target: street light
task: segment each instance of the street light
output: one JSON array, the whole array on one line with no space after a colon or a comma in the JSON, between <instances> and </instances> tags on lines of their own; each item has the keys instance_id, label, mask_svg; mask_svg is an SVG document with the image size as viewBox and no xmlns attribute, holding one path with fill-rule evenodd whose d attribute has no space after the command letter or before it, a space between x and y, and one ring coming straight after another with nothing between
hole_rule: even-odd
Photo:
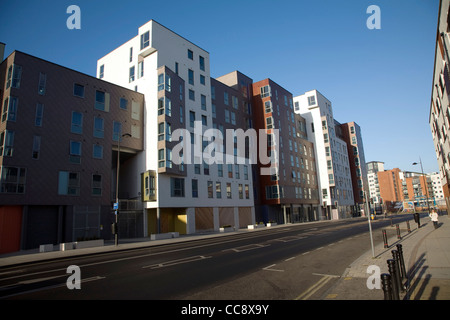
<instances>
[{"instance_id":1,"label":"street light","mask_svg":"<svg viewBox=\"0 0 450 320\"><path fill-rule=\"evenodd\" d=\"M115 208L116 206L115 213L115 246L119 245L118 244L118 217L119 193L118 195L119 189L119 178L120 158L120 142L122 137L131 137L131 134L127 133L125 133L118 137L118 146L117 165L116 186L116 201Z\"/></svg>"},{"instance_id":2,"label":"street light","mask_svg":"<svg viewBox=\"0 0 450 320\"><path fill-rule=\"evenodd\" d=\"M430 210L429 202L428 185L426 177L425 178L425 183L426 193L427 201L428 213L429 215L431 211ZM422 162L419 156L419 161L421 168L422 176L425 176L423 169ZM417 165L419 163L415 162L411 164L413 165ZM419 222L419 226L420 228L420 224Z\"/></svg>"}]
</instances>

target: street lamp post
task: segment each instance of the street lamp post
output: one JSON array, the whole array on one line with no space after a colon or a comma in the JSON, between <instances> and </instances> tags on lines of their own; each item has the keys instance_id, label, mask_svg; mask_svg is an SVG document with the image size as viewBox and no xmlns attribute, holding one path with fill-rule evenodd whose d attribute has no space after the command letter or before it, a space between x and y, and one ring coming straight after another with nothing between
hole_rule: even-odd
<instances>
[{"instance_id":1,"label":"street lamp post","mask_svg":"<svg viewBox=\"0 0 450 320\"><path fill-rule=\"evenodd\" d=\"M114 227L115 235L115 246L119 245L118 244L118 214L119 208L118 210L119 200L119 193L118 195L119 189L119 178L120 158L120 142L122 137L131 137L131 134L127 133L123 134L118 137L118 147L117 162L116 183L116 199L115 220L115 229Z\"/></svg>"},{"instance_id":2,"label":"street lamp post","mask_svg":"<svg viewBox=\"0 0 450 320\"><path fill-rule=\"evenodd\" d=\"M431 211L430 208L429 202L428 185L427 180L425 174L424 174L422 162L420 157L419 156L419 161L421 168L422 176L424 176L425 177L425 181L426 195L427 199L426 200L428 209L428 213L429 215ZM413 165L417 165L419 163L415 162L411 164ZM418 222L419 228L420 226L420 222ZM420 219L419 217L417 218ZM417 220L419 221L421 220Z\"/></svg>"}]
</instances>

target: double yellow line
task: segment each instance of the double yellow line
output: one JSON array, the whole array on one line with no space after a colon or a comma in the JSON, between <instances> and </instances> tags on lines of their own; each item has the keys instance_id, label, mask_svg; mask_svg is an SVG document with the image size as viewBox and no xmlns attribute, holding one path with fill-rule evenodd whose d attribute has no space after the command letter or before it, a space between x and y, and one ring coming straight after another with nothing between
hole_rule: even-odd
<instances>
[{"instance_id":1,"label":"double yellow line","mask_svg":"<svg viewBox=\"0 0 450 320\"><path fill-rule=\"evenodd\" d=\"M317 282L305 291L295 298L295 300L307 300L333 278L336 278L336 276L328 275L323 275L323 277Z\"/></svg>"}]
</instances>

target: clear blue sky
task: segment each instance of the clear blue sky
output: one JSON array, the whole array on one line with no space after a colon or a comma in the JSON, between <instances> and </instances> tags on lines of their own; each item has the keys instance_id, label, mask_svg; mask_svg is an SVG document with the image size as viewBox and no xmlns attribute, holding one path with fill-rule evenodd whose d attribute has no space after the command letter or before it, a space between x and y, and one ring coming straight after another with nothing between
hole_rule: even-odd
<instances>
[{"instance_id":1,"label":"clear blue sky","mask_svg":"<svg viewBox=\"0 0 450 320\"><path fill-rule=\"evenodd\" d=\"M399 168L405 171L420 171L420 166L410 165L421 157L425 172L438 171L438 166L428 121L431 93L438 8L439 0L345 0L289 1L243 0L215 1L211 0L169 1L139 0L118 1L94 0L0 1L0 41L7 44L5 57L15 49L94 76L98 59L136 35L140 26L153 19L210 52L212 78L238 69L255 81L270 78L288 90L295 96L316 88L332 102L335 118L342 123L354 121L361 125L366 161L384 161L386 168ZM70 30L66 28L67 6L77 4L81 10L81 30ZM371 15L366 13L368 6L374 4L381 8L381 30L368 30L366 22Z\"/></svg>"}]
</instances>

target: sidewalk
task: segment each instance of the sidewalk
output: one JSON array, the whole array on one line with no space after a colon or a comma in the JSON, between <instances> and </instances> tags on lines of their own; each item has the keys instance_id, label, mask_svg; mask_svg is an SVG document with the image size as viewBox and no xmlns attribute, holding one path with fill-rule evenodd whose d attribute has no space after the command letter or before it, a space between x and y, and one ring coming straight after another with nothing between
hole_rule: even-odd
<instances>
[{"instance_id":1,"label":"sidewalk","mask_svg":"<svg viewBox=\"0 0 450 320\"><path fill-rule=\"evenodd\" d=\"M384 248L383 242L374 248L375 257L372 257L372 249L353 262L344 273L336 285L327 291L323 296L323 300L384 300L384 294L382 289L368 289L367 282L372 273L367 273L367 268L372 265L380 267L381 274L389 273L387 260L392 258L392 250L397 250L396 244L401 244L405 263L405 267L408 277L409 287L407 291L400 294L400 299L407 300L450 300L450 219L448 215L440 215L439 220L439 228L435 229L429 217L422 216L421 221L421 228L417 228L417 224L413 221L410 222L410 234L407 230L406 222L400 223L401 239L397 240L397 235L388 239L389 248ZM387 229L396 227L388 227Z\"/></svg>"}]
</instances>

